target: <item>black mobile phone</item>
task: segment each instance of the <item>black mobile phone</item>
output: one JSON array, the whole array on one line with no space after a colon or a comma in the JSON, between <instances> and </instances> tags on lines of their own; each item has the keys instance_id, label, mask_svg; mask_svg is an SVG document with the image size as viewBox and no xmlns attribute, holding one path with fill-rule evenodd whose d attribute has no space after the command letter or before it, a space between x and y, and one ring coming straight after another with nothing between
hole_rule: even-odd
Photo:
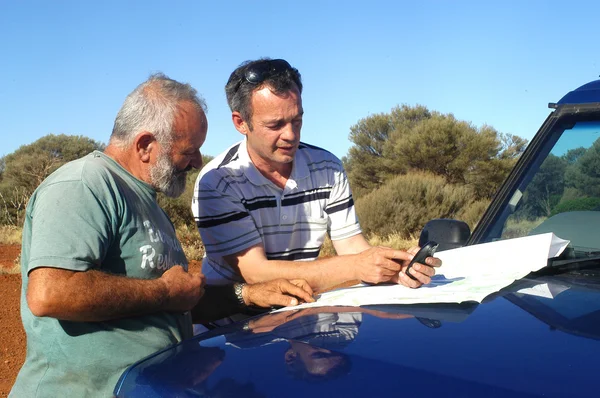
<instances>
[{"instance_id":1,"label":"black mobile phone","mask_svg":"<svg viewBox=\"0 0 600 398\"><path fill-rule=\"evenodd\" d=\"M437 242L433 241L429 241L420 249L411 261L408 266L405 272L408 276L414 280L418 280L409 272L414 263L419 263L425 265L427 265L424 260L428 257L434 256L436 250L438 246L439 246Z\"/></svg>"}]
</instances>

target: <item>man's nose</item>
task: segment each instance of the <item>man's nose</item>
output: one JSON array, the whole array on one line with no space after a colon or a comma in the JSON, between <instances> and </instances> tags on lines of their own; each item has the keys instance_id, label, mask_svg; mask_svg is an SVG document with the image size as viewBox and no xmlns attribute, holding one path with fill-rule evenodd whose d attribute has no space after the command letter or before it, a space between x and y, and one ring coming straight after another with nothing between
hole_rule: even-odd
<instances>
[{"instance_id":1,"label":"man's nose","mask_svg":"<svg viewBox=\"0 0 600 398\"><path fill-rule=\"evenodd\" d=\"M196 169L200 169L202 167L203 163L202 156L200 151L198 151L194 156L190 162L190 165Z\"/></svg>"},{"instance_id":2,"label":"man's nose","mask_svg":"<svg viewBox=\"0 0 600 398\"><path fill-rule=\"evenodd\" d=\"M299 131L295 131L294 125L292 123L288 123L282 130L282 132L280 136L281 139L286 141L289 142L294 142L298 139L299 133Z\"/></svg>"}]
</instances>

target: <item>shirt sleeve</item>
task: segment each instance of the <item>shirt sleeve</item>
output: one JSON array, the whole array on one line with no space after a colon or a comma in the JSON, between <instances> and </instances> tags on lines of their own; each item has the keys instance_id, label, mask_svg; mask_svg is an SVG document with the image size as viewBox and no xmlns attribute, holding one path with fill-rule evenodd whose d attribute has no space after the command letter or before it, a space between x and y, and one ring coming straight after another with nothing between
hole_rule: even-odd
<instances>
[{"instance_id":1,"label":"shirt sleeve","mask_svg":"<svg viewBox=\"0 0 600 398\"><path fill-rule=\"evenodd\" d=\"M334 174L335 182L332 188L328 204L325 210L329 218L328 225L331 239L335 241L345 239L361 233L359 222L355 211L354 202L347 176L340 163L340 169Z\"/></svg>"},{"instance_id":2,"label":"shirt sleeve","mask_svg":"<svg viewBox=\"0 0 600 398\"><path fill-rule=\"evenodd\" d=\"M239 252L257 244L262 243L262 239L252 218L244 206L240 199L229 193L225 193L220 189L214 188L220 185L217 173L208 173L200 177L196 184L192 201L192 209L196 223L208 256L221 257Z\"/></svg>"},{"instance_id":3,"label":"shirt sleeve","mask_svg":"<svg viewBox=\"0 0 600 398\"><path fill-rule=\"evenodd\" d=\"M31 240L29 260L27 267L28 272L39 267L51 267L67 269L77 271L83 271L94 268L99 268L110 244L111 236L111 226L106 205L103 200L99 199L82 181L65 181L52 184L43 188L40 192L36 193L30 212L31 221Z\"/></svg>"}]
</instances>

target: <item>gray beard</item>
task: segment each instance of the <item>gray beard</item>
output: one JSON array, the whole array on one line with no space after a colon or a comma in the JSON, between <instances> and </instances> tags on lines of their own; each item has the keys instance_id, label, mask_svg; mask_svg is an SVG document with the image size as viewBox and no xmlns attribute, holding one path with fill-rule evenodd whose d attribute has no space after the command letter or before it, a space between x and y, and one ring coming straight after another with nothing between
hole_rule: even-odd
<instances>
[{"instance_id":1,"label":"gray beard","mask_svg":"<svg viewBox=\"0 0 600 398\"><path fill-rule=\"evenodd\" d=\"M157 158L157 164L150 169L150 177L153 187L167 196L173 198L177 198L185 191L186 183L186 171L177 171L176 169L167 155L163 153Z\"/></svg>"}]
</instances>

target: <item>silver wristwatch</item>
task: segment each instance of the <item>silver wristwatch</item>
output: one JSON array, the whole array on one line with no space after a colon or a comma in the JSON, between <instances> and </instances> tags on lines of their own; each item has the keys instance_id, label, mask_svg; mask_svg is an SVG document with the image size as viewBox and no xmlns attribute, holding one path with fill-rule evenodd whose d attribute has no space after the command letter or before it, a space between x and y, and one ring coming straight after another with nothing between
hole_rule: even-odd
<instances>
[{"instance_id":1,"label":"silver wristwatch","mask_svg":"<svg viewBox=\"0 0 600 398\"><path fill-rule=\"evenodd\" d=\"M234 283L233 288L234 288L234 292L239 304L244 306L246 305L244 300L242 292L243 292L243 287L247 284L245 283Z\"/></svg>"}]
</instances>

